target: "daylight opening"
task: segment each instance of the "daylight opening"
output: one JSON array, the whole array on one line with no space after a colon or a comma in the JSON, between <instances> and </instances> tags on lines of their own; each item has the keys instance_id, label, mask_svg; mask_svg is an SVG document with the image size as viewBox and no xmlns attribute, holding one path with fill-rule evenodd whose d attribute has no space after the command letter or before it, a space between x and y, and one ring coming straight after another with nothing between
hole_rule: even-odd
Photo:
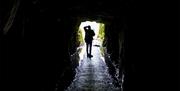
<instances>
[{"instance_id":1,"label":"daylight opening","mask_svg":"<svg viewBox=\"0 0 180 91\"><path fill-rule=\"evenodd\" d=\"M79 40L82 46L85 42L84 40L85 34L84 27L90 25L92 29L95 33L95 34L94 38L93 36L94 40L98 40L102 42L104 39L104 33L105 25L102 23L98 23L95 21L84 21L86 22L81 22L80 26L79 27L78 34L79 32Z\"/></svg>"},{"instance_id":2,"label":"daylight opening","mask_svg":"<svg viewBox=\"0 0 180 91\"><path fill-rule=\"evenodd\" d=\"M85 50L86 45L85 44L85 39L84 41L85 37L85 32L84 27L86 26L90 26L93 31L94 31L95 35L93 38L93 41L92 46L96 46L101 47L103 42L105 33L104 32L105 28L105 24L103 23L99 23L95 21L84 21L86 22L81 22L81 23L78 30L78 40L80 44L80 46L82 49L80 55L79 53L80 59L83 59L83 56L86 52L86 48Z\"/></svg>"}]
</instances>

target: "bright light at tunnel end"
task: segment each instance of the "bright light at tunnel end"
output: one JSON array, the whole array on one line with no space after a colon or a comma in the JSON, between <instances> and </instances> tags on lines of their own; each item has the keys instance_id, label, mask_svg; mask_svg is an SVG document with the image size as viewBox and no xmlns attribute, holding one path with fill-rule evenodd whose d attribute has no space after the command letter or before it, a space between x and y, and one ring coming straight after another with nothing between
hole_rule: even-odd
<instances>
[{"instance_id":1,"label":"bright light at tunnel end","mask_svg":"<svg viewBox=\"0 0 180 91\"><path fill-rule=\"evenodd\" d=\"M83 39L85 36L85 32L83 31L85 26L86 26L90 25L92 30L94 30L95 34L94 38L96 39L98 34L99 30L100 23L98 23L94 21L90 22L92 21L84 21L86 22L81 22L81 24L79 28L82 30Z\"/></svg>"},{"instance_id":2,"label":"bright light at tunnel end","mask_svg":"<svg viewBox=\"0 0 180 91\"><path fill-rule=\"evenodd\" d=\"M87 26L91 26L91 28L95 33L94 39L97 39L98 37L99 32L100 28L100 25L103 23L98 23L95 21L84 21L86 22L81 22L80 27L79 25L79 29L82 33L82 36L84 40L85 34L84 27ZM80 54L79 53L80 59L79 63L81 60L82 60L86 51L85 48L85 44L84 46ZM103 61L104 61L104 60L103 59Z\"/></svg>"}]
</instances>

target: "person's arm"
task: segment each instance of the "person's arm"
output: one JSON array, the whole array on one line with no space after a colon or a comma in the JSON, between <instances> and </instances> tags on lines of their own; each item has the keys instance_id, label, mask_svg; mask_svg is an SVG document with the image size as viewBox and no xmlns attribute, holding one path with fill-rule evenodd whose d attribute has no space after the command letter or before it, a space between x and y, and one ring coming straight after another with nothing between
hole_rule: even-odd
<instances>
[{"instance_id":1,"label":"person's arm","mask_svg":"<svg viewBox=\"0 0 180 91\"><path fill-rule=\"evenodd\" d=\"M95 36L95 32L92 30L92 31L93 34L91 35Z\"/></svg>"}]
</instances>

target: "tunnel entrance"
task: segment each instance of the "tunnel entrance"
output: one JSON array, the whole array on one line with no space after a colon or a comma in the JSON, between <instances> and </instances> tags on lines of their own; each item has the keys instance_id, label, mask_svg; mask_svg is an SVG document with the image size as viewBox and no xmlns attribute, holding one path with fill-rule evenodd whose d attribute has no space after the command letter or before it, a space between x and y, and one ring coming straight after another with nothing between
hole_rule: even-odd
<instances>
[{"instance_id":1,"label":"tunnel entrance","mask_svg":"<svg viewBox=\"0 0 180 91\"><path fill-rule=\"evenodd\" d=\"M99 23L95 21L84 21L86 22L81 22L81 24L80 24L78 32L82 34L79 34L79 37L82 37L79 39L83 39L81 41L82 44L84 44L84 40L83 40L85 36L85 33L83 27L90 25L92 29L93 31L94 29L95 34L94 39L96 40L103 41L104 39L104 34L105 24L103 23Z\"/></svg>"},{"instance_id":2,"label":"tunnel entrance","mask_svg":"<svg viewBox=\"0 0 180 91\"><path fill-rule=\"evenodd\" d=\"M85 39L84 41L85 37L85 34L84 27L89 25L89 27L90 25L92 29L95 33L95 37L94 35L93 40L92 47L100 47L101 53L102 54L103 54L103 50L102 45L104 40L105 32L105 25L104 23L100 23L95 21L84 21L80 23L78 30L78 37L79 47L77 48L81 48L81 52L79 53L80 59L81 60L83 59L83 55L84 55L86 51L85 48L86 50ZM96 51L94 50L92 49L92 51Z\"/></svg>"}]
</instances>

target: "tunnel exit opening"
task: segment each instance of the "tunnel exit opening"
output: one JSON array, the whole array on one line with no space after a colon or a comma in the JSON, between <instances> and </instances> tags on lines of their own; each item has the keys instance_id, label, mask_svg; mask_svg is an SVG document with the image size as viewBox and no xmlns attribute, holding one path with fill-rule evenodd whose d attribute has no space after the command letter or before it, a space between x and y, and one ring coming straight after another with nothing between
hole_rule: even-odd
<instances>
[{"instance_id":1,"label":"tunnel exit opening","mask_svg":"<svg viewBox=\"0 0 180 91\"><path fill-rule=\"evenodd\" d=\"M95 35L93 38L92 47L92 54L94 50L95 51L94 49L93 51L93 47L101 47L99 48L102 52L102 45L104 40L105 32L105 25L104 23L100 23L95 21L84 21L80 23L78 30L78 37L79 47L77 48L81 48L81 52L79 53L80 59L81 60L83 59L85 52L86 54L86 49L85 36L85 32L84 27L86 26L90 26L93 31L94 31Z\"/></svg>"},{"instance_id":2,"label":"tunnel exit opening","mask_svg":"<svg viewBox=\"0 0 180 91\"><path fill-rule=\"evenodd\" d=\"M104 38L104 36L105 24L103 23L99 23L95 21L84 21L86 22L81 22L81 23L78 30L78 37L80 38L78 38L80 42L80 45L84 45L85 41L84 42L85 34L84 27L90 25L92 29L95 33L95 35L93 39L95 40L99 40L99 41L103 42Z\"/></svg>"}]
</instances>

